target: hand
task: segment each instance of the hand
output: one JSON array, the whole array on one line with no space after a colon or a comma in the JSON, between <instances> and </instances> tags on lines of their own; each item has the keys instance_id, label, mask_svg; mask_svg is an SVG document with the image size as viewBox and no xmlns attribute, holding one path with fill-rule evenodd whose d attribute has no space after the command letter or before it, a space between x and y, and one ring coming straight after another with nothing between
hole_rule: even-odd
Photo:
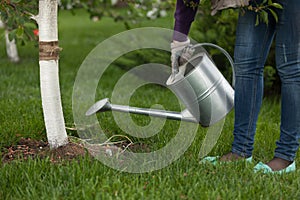
<instances>
[{"instance_id":1,"label":"hand","mask_svg":"<svg viewBox=\"0 0 300 200\"><path fill-rule=\"evenodd\" d=\"M188 38L187 41L181 42L177 41L173 41L171 44L171 60L172 70L172 74L175 75L179 72L179 67L188 61L192 56L194 52L194 50L192 46L190 45L190 41Z\"/></svg>"}]
</instances>

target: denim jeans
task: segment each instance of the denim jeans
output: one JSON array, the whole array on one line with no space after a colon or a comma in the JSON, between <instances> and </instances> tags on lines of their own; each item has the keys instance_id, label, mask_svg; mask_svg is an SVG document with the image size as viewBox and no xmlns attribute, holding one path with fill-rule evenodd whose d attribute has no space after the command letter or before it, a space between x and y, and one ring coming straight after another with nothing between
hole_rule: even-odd
<instances>
[{"instance_id":1,"label":"denim jeans","mask_svg":"<svg viewBox=\"0 0 300 200\"><path fill-rule=\"evenodd\" d=\"M300 21L300 0L277 0L285 8L277 10L278 18L278 24L270 14L269 19L269 25L261 22L255 27L256 17L256 13L249 11L239 16L236 37L235 51L234 53L236 81L235 90L235 118L233 135L234 139L232 146L232 152L248 157L252 155L256 125L263 97L263 68L271 46L273 39L275 40L276 67L281 80L281 115L280 138L276 143L275 156L292 162L295 158L299 145L298 141L300 136ZM272 132L267 134L273 134Z\"/></svg>"}]
</instances>

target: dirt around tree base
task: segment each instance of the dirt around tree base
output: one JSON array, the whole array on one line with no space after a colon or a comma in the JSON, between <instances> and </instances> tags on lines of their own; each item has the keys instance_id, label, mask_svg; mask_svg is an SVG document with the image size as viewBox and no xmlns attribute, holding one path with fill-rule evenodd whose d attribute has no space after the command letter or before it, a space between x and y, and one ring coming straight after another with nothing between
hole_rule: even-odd
<instances>
[{"instance_id":1,"label":"dirt around tree base","mask_svg":"<svg viewBox=\"0 0 300 200\"><path fill-rule=\"evenodd\" d=\"M51 162L55 163L63 161L69 161L83 157L88 154L83 145L69 141L67 145L62 146L55 149L50 149L49 145L47 142L35 140L29 138L25 139L26 138L21 138L19 142L15 145L9 147L3 150L2 155L2 163L8 163L15 160L19 160L19 161L38 158L41 159L49 157Z\"/></svg>"},{"instance_id":2,"label":"dirt around tree base","mask_svg":"<svg viewBox=\"0 0 300 200\"><path fill-rule=\"evenodd\" d=\"M21 138L17 144L6 148L1 152L2 158L2 163L9 163L16 160L18 161L22 161L30 159L40 159L49 158L52 163L57 163L74 160L78 160L83 157L87 156L91 157L102 156L113 157L111 156L125 155L127 151L136 152L150 152L150 148L145 144L136 144L120 143L117 145L84 145L80 143L69 141L69 143L63 146L59 147L55 149L50 149L49 145L47 142L35 140L30 138Z\"/></svg>"}]
</instances>

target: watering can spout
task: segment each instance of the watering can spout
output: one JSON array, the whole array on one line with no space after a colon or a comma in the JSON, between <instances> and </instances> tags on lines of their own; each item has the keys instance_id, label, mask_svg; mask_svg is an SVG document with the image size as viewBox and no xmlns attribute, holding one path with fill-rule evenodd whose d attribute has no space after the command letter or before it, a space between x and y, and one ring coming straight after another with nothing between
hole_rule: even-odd
<instances>
[{"instance_id":1,"label":"watering can spout","mask_svg":"<svg viewBox=\"0 0 300 200\"><path fill-rule=\"evenodd\" d=\"M90 116L98 112L103 112L111 110L111 105L108 98L106 98L101 100L100 100L90 107L86 113L86 116Z\"/></svg>"},{"instance_id":2,"label":"watering can spout","mask_svg":"<svg viewBox=\"0 0 300 200\"><path fill-rule=\"evenodd\" d=\"M86 111L86 116L90 116L99 112L112 111L116 111L120 112L137 114L156 117L165 118L175 120L180 120L190 122L198 123L198 122L187 109L182 111L183 112L168 111L155 109L141 108L128 106L112 104L110 103L108 97L97 102L89 108L87 112Z\"/></svg>"}]
</instances>

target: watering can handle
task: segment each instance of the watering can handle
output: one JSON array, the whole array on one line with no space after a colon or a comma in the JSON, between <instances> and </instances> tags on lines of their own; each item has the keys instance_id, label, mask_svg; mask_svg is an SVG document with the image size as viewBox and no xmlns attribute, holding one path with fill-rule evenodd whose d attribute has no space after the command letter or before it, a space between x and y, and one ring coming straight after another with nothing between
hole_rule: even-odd
<instances>
[{"instance_id":1,"label":"watering can handle","mask_svg":"<svg viewBox=\"0 0 300 200\"><path fill-rule=\"evenodd\" d=\"M221 47L217 45L210 43L200 43L198 44L197 44L193 46L194 48L199 47L206 46L210 46L218 49L226 56L230 63L232 68L233 77L232 78L232 86L234 89L235 83L235 77L234 64L233 60L228 52Z\"/></svg>"}]
</instances>

